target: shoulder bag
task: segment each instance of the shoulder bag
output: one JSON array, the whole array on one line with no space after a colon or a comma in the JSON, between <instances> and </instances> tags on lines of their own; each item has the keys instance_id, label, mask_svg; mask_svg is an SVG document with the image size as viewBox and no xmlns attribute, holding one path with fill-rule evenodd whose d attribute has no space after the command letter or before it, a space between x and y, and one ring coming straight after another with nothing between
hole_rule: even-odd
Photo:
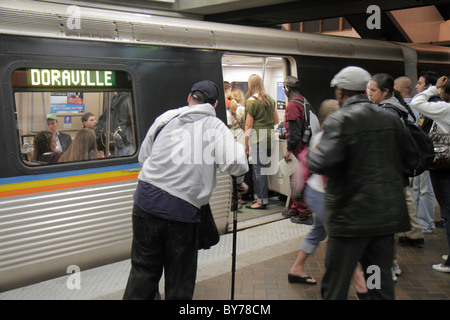
<instances>
[{"instance_id":1,"label":"shoulder bag","mask_svg":"<svg viewBox=\"0 0 450 320\"><path fill-rule=\"evenodd\" d=\"M429 135L433 143L434 149L434 158L432 163L428 169L431 170L450 170L450 133L438 133L433 130L429 134Z\"/></svg>"},{"instance_id":2,"label":"shoulder bag","mask_svg":"<svg viewBox=\"0 0 450 320\"><path fill-rule=\"evenodd\" d=\"M210 249L210 247L215 245L220 241L220 236L216 225L212 213L209 203L202 206L199 210L201 221L200 219L198 234L198 249ZM155 141L157 136L160 134L163 129L167 124L178 116L178 115L171 119L163 126L156 132L154 140Z\"/></svg>"}]
</instances>

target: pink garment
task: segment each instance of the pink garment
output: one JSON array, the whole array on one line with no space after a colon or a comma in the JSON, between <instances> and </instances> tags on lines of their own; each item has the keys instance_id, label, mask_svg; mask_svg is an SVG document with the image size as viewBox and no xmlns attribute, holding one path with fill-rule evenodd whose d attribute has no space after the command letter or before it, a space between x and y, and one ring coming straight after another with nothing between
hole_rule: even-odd
<instances>
[{"instance_id":1,"label":"pink garment","mask_svg":"<svg viewBox=\"0 0 450 320\"><path fill-rule=\"evenodd\" d=\"M304 201L302 195L305 184L311 175L311 173L307 166L307 161L306 157L308 152L308 147L306 147L298 154L294 154L298 161L299 161L294 172L290 177L291 195L292 204L290 210L292 212L298 212L300 217L305 217L312 213Z\"/></svg>"}]
</instances>

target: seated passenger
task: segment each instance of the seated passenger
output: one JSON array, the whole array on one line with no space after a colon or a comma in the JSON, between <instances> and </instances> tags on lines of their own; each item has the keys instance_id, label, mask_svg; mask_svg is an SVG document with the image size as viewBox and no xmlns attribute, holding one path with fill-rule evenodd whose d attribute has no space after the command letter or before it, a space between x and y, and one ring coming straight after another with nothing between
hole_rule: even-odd
<instances>
[{"instance_id":1,"label":"seated passenger","mask_svg":"<svg viewBox=\"0 0 450 320\"><path fill-rule=\"evenodd\" d=\"M98 152L97 149L96 137L94 131L86 128L82 128L77 133L74 138L73 142L64 154L60 159L59 162L67 162L89 160L104 158L103 152Z\"/></svg>"},{"instance_id":2,"label":"seated passenger","mask_svg":"<svg viewBox=\"0 0 450 320\"><path fill-rule=\"evenodd\" d=\"M49 164L53 163L57 163L64 152L55 152L56 146L56 139L52 132L48 131L40 131L36 136L34 140L34 151L33 160Z\"/></svg>"},{"instance_id":3,"label":"seated passenger","mask_svg":"<svg viewBox=\"0 0 450 320\"><path fill-rule=\"evenodd\" d=\"M52 132L54 135L56 139L56 150L57 152L61 152L66 151L72 142L71 136L68 134L59 131L58 126L58 120L56 115L51 113L46 115L47 123L47 130Z\"/></svg>"}]
</instances>

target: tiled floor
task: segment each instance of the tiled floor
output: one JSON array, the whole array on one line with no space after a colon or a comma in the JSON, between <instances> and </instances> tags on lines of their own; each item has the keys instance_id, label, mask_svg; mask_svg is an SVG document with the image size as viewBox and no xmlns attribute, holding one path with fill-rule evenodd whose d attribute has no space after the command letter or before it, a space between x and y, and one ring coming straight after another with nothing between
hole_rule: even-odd
<instances>
[{"instance_id":1,"label":"tiled floor","mask_svg":"<svg viewBox=\"0 0 450 320\"><path fill-rule=\"evenodd\" d=\"M287 279L287 273L294 262L298 253L297 249L301 241L310 230L310 226L293 224L287 218L237 232L237 265L234 300L270 300L321 300L320 291L321 280L325 270L324 265L326 242L321 244L315 256L308 259L305 271L319 281L317 285L290 284ZM443 273L433 270L431 266L442 261L440 255L449 253L444 229L438 227L433 234L425 234L425 248L418 248L398 246L398 261L403 272L395 286L397 300L448 300L450 296L450 273ZM68 275L24 287L0 293L0 300L121 300L128 277L131 263L130 259L88 270L81 271L81 290L69 290L67 286ZM226 303L231 297L231 262L232 234L222 235L219 244L208 250L200 250L199 255L199 262L194 300L218 300ZM352 300L356 299L354 291L350 289L348 298ZM161 294L164 288L162 279L160 285Z\"/></svg>"},{"instance_id":2,"label":"tiled floor","mask_svg":"<svg viewBox=\"0 0 450 320\"><path fill-rule=\"evenodd\" d=\"M287 274L297 255L296 251L273 258L238 269L236 275L234 296L235 300L320 300L320 285L324 270L324 261L326 244L324 241L317 251L316 256L308 259L305 271L317 280L318 284L314 286L299 284L290 284L287 280ZM431 266L442 261L441 255L448 253L446 238L443 228L435 228L433 234L425 234L425 248L415 248L408 246L398 245L397 257L402 273L395 286L397 300L421 300L450 299L450 273L444 273L433 270ZM194 300L229 300L231 296L231 272L197 283L195 292ZM349 292L349 299L357 299L352 287Z\"/></svg>"}]
</instances>

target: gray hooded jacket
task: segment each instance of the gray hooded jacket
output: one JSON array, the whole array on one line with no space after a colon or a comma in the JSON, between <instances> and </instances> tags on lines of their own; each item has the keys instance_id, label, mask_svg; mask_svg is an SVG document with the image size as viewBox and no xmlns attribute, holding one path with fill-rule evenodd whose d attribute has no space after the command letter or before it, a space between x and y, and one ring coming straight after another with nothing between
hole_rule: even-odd
<instances>
[{"instance_id":1,"label":"gray hooded jacket","mask_svg":"<svg viewBox=\"0 0 450 320\"><path fill-rule=\"evenodd\" d=\"M140 149L139 158L142 168L138 178L163 190L174 196L182 199L199 208L209 202L212 193L216 185L216 169L237 176L245 174L248 170L247 159L242 145L236 142L232 133L222 121L216 117L215 110L210 104L206 103L167 111L155 120L154 124L150 128Z\"/></svg>"}]
</instances>

